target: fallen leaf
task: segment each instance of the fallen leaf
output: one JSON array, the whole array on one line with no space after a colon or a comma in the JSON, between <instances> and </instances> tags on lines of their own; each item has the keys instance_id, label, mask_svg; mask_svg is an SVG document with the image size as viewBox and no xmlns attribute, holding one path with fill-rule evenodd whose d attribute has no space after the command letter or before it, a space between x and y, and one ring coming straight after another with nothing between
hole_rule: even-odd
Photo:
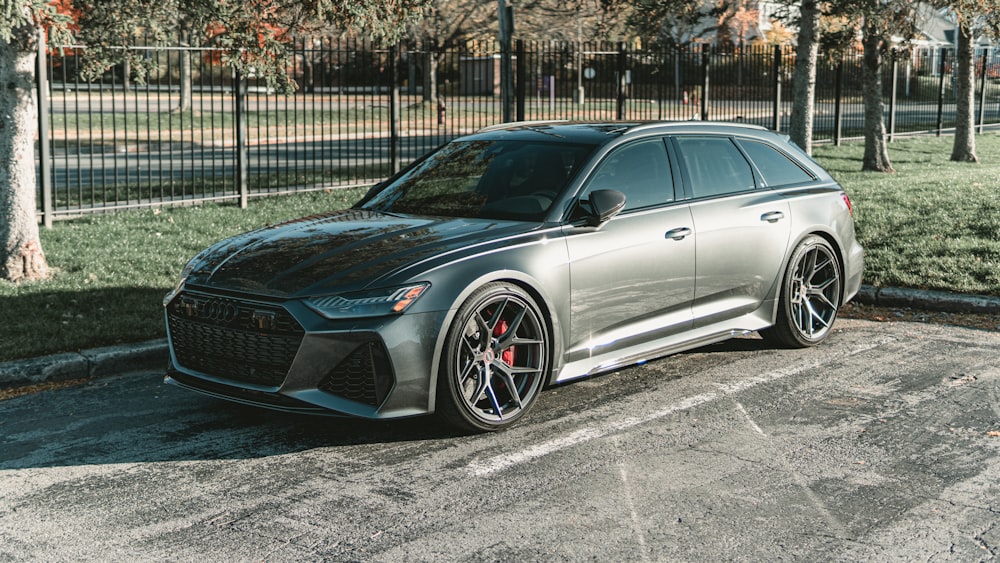
<instances>
[{"instance_id":1,"label":"fallen leaf","mask_svg":"<svg viewBox=\"0 0 1000 563\"><path fill-rule=\"evenodd\" d=\"M988 431L986 434L987 436L994 437L1000 437L1000 431Z\"/></svg>"}]
</instances>

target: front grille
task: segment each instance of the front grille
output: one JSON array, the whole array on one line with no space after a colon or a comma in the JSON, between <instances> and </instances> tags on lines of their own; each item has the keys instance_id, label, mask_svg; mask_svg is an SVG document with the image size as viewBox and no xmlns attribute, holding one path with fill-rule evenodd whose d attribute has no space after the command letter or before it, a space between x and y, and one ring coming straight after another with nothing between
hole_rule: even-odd
<instances>
[{"instance_id":1,"label":"front grille","mask_svg":"<svg viewBox=\"0 0 1000 563\"><path fill-rule=\"evenodd\" d=\"M394 377L386 351L380 341L372 340L362 344L330 371L318 387L325 392L376 407L382 403L390 391L394 381Z\"/></svg>"},{"instance_id":2,"label":"front grille","mask_svg":"<svg viewBox=\"0 0 1000 563\"><path fill-rule=\"evenodd\" d=\"M180 367L211 375L240 382L272 387L279 386L284 380L299 348L304 332L301 326L284 308L273 304L254 302L193 292L183 292L167 305L167 314L171 344Z\"/></svg>"}]
</instances>

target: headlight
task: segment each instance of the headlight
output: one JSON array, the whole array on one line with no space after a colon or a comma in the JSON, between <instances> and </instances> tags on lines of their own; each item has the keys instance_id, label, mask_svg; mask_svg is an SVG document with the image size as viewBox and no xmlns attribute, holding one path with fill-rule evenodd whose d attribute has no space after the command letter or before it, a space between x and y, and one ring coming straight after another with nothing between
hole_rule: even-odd
<instances>
[{"instance_id":1,"label":"headlight","mask_svg":"<svg viewBox=\"0 0 1000 563\"><path fill-rule=\"evenodd\" d=\"M431 286L427 282L400 287L384 288L359 292L313 298L306 301L307 305L320 314L329 319L369 317L403 313L409 307Z\"/></svg>"}]
</instances>

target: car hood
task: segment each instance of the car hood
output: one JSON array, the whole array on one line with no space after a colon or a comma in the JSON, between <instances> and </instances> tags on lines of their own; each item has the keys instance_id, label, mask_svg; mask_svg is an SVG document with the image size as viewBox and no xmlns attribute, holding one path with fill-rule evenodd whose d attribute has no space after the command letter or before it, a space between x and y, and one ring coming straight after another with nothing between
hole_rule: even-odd
<instances>
[{"instance_id":1,"label":"car hood","mask_svg":"<svg viewBox=\"0 0 1000 563\"><path fill-rule=\"evenodd\" d=\"M187 284L272 296L293 297L360 289L373 285L402 268L436 256L461 251L465 254L475 247L537 228L539 224L481 219L398 216L364 210L347 210L303 218L236 236L217 243L196 256Z\"/></svg>"}]
</instances>

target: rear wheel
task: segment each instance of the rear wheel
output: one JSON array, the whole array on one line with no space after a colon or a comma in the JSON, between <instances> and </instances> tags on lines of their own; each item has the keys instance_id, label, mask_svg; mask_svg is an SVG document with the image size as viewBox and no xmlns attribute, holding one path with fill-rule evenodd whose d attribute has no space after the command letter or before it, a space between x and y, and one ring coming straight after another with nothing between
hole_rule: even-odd
<instances>
[{"instance_id":1,"label":"rear wheel","mask_svg":"<svg viewBox=\"0 0 1000 563\"><path fill-rule=\"evenodd\" d=\"M543 385L549 357L549 341L547 327L535 301L516 285L505 283L491 283L477 290L460 308L448 332L438 385L438 411L448 422L465 430L478 431L492 431L511 425L523 416L535 401Z\"/></svg>"},{"instance_id":2,"label":"rear wheel","mask_svg":"<svg viewBox=\"0 0 1000 563\"><path fill-rule=\"evenodd\" d=\"M812 235L801 242L794 251L783 279L775 326L760 332L765 338L775 340L788 347L799 348L816 345L827 337L836 318L840 304L841 272L837 256L830 244L820 236Z\"/></svg>"}]
</instances>

